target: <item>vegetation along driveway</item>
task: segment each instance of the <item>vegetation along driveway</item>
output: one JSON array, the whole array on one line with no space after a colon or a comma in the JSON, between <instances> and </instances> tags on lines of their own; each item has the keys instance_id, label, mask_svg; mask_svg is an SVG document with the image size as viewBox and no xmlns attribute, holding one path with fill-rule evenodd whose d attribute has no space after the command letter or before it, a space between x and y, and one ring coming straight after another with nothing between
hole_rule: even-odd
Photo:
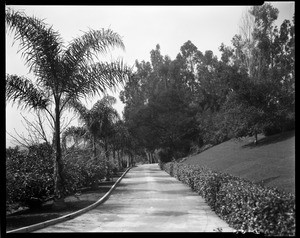
<instances>
[{"instance_id":1,"label":"vegetation along driveway","mask_svg":"<svg viewBox=\"0 0 300 238\"><path fill-rule=\"evenodd\" d=\"M233 232L226 222L222 220L216 215L199 195L191 190L188 186L181 183L174 178L169 176L166 172L160 170L158 164L145 164L133 168L129 171L109 198L105 203L86 213L73 219L36 231L37 232L118 232L122 231L145 232L197 232L211 232L218 231Z\"/></svg>"}]
</instances>

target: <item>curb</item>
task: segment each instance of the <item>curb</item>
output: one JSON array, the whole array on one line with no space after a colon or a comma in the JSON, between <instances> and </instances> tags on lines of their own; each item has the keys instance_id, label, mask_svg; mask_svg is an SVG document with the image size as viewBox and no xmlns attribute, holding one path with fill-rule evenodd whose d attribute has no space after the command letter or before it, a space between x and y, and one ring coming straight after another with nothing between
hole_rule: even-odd
<instances>
[{"instance_id":1,"label":"curb","mask_svg":"<svg viewBox=\"0 0 300 238\"><path fill-rule=\"evenodd\" d=\"M46 227L52 225L71 219L76 217L92 209L105 202L109 197L115 188L126 174L132 167L129 167L115 183L106 194L97 201L94 203L82 209L72 213L65 215L61 217L52 219L47 221L17 229L6 232L7 233L26 233L41 229Z\"/></svg>"}]
</instances>

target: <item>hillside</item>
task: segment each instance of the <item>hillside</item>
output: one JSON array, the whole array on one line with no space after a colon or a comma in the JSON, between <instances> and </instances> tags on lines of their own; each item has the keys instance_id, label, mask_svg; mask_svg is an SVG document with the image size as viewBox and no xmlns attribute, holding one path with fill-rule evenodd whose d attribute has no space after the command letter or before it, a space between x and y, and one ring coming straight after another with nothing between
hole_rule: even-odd
<instances>
[{"instance_id":1,"label":"hillside","mask_svg":"<svg viewBox=\"0 0 300 238\"><path fill-rule=\"evenodd\" d=\"M266 186L275 187L288 192L295 193L295 131L291 131L267 137L260 135L257 146L253 144L253 138L244 138L240 140L230 140L215 146L196 155L187 158L183 163L192 164L198 164L202 166L206 166L214 170L227 173L253 181L262 183Z\"/></svg>"}]
</instances>

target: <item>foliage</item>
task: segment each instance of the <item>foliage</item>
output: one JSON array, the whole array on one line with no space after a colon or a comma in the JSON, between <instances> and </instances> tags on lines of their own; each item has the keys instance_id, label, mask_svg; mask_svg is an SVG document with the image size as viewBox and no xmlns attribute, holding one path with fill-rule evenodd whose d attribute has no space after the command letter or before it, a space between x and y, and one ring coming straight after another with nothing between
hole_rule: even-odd
<instances>
[{"instance_id":1,"label":"foliage","mask_svg":"<svg viewBox=\"0 0 300 238\"><path fill-rule=\"evenodd\" d=\"M55 138L54 139L56 153L56 157L54 169L55 183L54 187L57 198L61 197L63 184L63 167L61 145L61 120L63 112L69 102L84 97L106 92L107 89L114 89L119 83L123 83L130 69L125 66L122 61L108 63L98 62L94 62L94 56L98 53L106 53L110 48L117 47L124 49L124 45L120 36L116 33L110 30L90 30L81 36L74 39L65 47L59 33L42 20L35 17L29 17L25 13L12 10L8 8L5 13L5 19L8 32L14 33L14 41L20 42L22 56L25 60L25 64L35 76L35 80L28 79L24 77L15 75L6 75L6 99L30 109L43 110L48 113L53 121Z\"/></svg>"},{"instance_id":2,"label":"foliage","mask_svg":"<svg viewBox=\"0 0 300 238\"><path fill-rule=\"evenodd\" d=\"M65 188L66 194L71 194L75 192L80 188L85 187L93 187L104 178L106 169L105 168L105 162L104 158L98 158L96 161L93 157L91 152L87 149L79 149L75 150L69 148L68 153L65 157L64 162L65 171L64 172L66 177Z\"/></svg>"},{"instance_id":3,"label":"foliage","mask_svg":"<svg viewBox=\"0 0 300 238\"><path fill-rule=\"evenodd\" d=\"M295 196L291 194L271 188L267 188L243 179L227 174L217 172L205 167L195 166L172 162L167 163L161 163L161 167L168 173L189 186L201 196L202 196L211 208L223 219L236 229L248 232L257 232L269 235L283 236L290 235L295 235Z\"/></svg>"},{"instance_id":4,"label":"foliage","mask_svg":"<svg viewBox=\"0 0 300 238\"><path fill-rule=\"evenodd\" d=\"M45 143L36 145L30 147L29 151L21 151L18 147L12 148L8 148L6 151L6 201L7 205L18 203L26 206L41 205L43 201L53 197L54 193L53 168L53 150L51 146ZM64 187L64 195L68 195L73 194L81 188L86 187L92 187L96 185L105 177L106 169L105 158L94 159L91 153L88 149L77 149L71 148L66 151L67 154L64 157L64 171L65 176ZM109 167L110 173L116 173L117 167L113 162L109 162Z\"/></svg>"},{"instance_id":5,"label":"foliage","mask_svg":"<svg viewBox=\"0 0 300 238\"><path fill-rule=\"evenodd\" d=\"M44 144L36 145L30 147L29 151L20 151L17 147L13 149L7 149L6 160L6 195L7 203L10 204L15 202L19 202L24 205L29 205L32 199L45 199L52 195L53 195L53 152L51 146L45 143Z\"/></svg>"},{"instance_id":6,"label":"foliage","mask_svg":"<svg viewBox=\"0 0 300 238\"><path fill-rule=\"evenodd\" d=\"M105 96L100 100L99 100L93 105L91 109L87 109L80 101L75 100L71 100L69 106L77 113L84 124L84 126L89 133L93 147L93 154L96 159L96 155L97 157L96 150L96 144L97 140L102 140L106 151L108 146L107 143L108 138L112 136L113 132L113 123L120 118L119 117L118 112L111 106L116 103L116 99L111 96Z\"/></svg>"},{"instance_id":7,"label":"foliage","mask_svg":"<svg viewBox=\"0 0 300 238\"><path fill-rule=\"evenodd\" d=\"M197 148L210 144L214 145L235 137L250 136L256 136L259 132L269 135L294 128L295 121L294 66L294 24L285 19L280 28L273 26L279 11L268 3L261 6L256 6L250 9L244 16L242 23L240 35L235 35L232 40L232 47L221 44L219 49L222 54L220 61L211 50L207 50L203 53L190 41L185 42L181 47L176 59L172 60L167 56L161 55L159 44L150 53L150 62L136 62L136 70L131 76L120 96L125 105L124 114L124 119L130 134L138 140L137 146L151 153L159 149L161 160L166 162L183 157Z\"/></svg>"},{"instance_id":8,"label":"foliage","mask_svg":"<svg viewBox=\"0 0 300 238\"><path fill-rule=\"evenodd\" d=\"M160 48L158 44L155 50L151 50L151 62L136 62L137 71L130 79L124 90L121 94L121 99L126 105L124 111L124 118L130 134L137 139L137 146L144 149L150 153L154 153L156 149L168 150L172 152L172 156L178 158L188 153L192 142L198 135L194 109L190 105L190 96L188 96L188 89L186 83L178 79L178 71L185 67L183 59L172 61L167 56L163 57L160 53ZM189 55L189 47L193 48L191 41L183 49L185 56Z\"/></svg>"},{"instance_id":9,"label":"foliage","mask_svg":"<svg viewBox=\"0 0 300 238\"><path fill-rule=\"evenodd\" d=\"M64 149L65 151L67 148L67 139L71 138L74 140L74 144L71 146L75 148L78 147L80 140L81 139L85 140L88 135L86 129L83 127L78 127L72 126L70 127L69 127L63 132L62 137L62 146Z\"/></svg>"}]
</instances>

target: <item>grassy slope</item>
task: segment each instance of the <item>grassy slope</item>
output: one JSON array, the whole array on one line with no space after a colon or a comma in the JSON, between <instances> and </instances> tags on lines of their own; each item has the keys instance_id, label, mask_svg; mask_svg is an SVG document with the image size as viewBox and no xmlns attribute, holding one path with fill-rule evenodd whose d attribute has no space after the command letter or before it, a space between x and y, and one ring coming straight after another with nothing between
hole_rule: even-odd
<instances>
[{"instance_id":1,"label":"grassy slope","mask_svg":"<svg viewBox=\"0 0 300 238\"><path fill-rule=\"evenodd\" d=\"M202 166L206 166L214 170L227 173L247 179L256 182L261 182L266 186L275 187L288 192L295 193L295 131L291 131L269 137L259 136L259 144L255 146L253 143L253 138L245 138L241 140L231 140L215 146L197 155L187 158L183 163L192 164L198 164Z\"/></svg>"}]
</instances>

